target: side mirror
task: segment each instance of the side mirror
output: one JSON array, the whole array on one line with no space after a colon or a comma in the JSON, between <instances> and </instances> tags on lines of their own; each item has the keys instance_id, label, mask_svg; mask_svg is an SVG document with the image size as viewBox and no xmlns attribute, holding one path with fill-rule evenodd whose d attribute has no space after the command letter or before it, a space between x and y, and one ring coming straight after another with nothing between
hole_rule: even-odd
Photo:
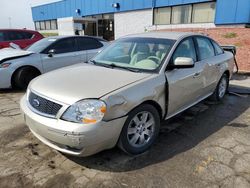
<instances>
[{"instance_id":1,"label":"side mirror","mask_svg":"<svg viewBox=\"0 0 250 188\"><path fill-rule=\"evenodd\" d=\"M55 50L54 49L50 49L48 52L48 57L53 57L54 53L55 55Z\"/></svg>"},{"instance_id":2,"label":"side mirror","mask_svg":"<svg viewBox=\"0 0 250 188\"><path fill-rule=\"evenodd\" d=\"M182 57L177 57L173 63L172 67L175 68L190 68L194 67L194 62L192 58Z\"/></svg>"},{"instance_id":3,"label":"side mirror","mask_svg":"<svg viewBox=\"0 0 250 188\"><path fill-rule=\"evenodd\" d=\"M16 44L11 42L9 45L11 48L16 49L21 49L19 45Z\"/></svg>"}]
</instances>

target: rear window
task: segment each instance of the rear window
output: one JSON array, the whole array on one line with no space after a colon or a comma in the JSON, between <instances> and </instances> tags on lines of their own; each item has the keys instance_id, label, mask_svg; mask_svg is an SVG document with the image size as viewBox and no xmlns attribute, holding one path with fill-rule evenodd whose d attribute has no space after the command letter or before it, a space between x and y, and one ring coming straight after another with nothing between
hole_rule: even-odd
<instances>
[{"instance_id":1,"label":"rear window","mask_svg":"<svg viewBox=\"0 0 250 188\"><path fill-rule=\"evenodd\" d=\"M103 44L97 40L92 38L84 37L80 37L76 39L78 40L77 41L79 50L86 50L97 49L103 47Z\"/></svg>"},{"instance_id":2,"label":"rear window","mask_svg":"<svg viewBox=\"0 0 250 188\"><path fill-rule=\"evenodd\" d=\"M196 37L197 45L198 43L199 55L199 59L202 60L210 58L214 56L215 56L214 48L212 44L208 38L202 37Z\"/></svg>"},{"instance_id":3,"label":"rear window","mask_svg":"<svg viewBox=\"0 0 250 188\"><path fill-rule=\"evenodd\" d=\"M5 40L9 41L20 40L31 39L33 35L32 33L19 31L10 31L6 32L6 35Z\"/></svg>"},{"instance_id":4,"label":"rear window","mask_svg":"<svg viewBox=\"0 0 250 188\"><path fill-rule=\"evenodd\" d=\"M211 40L215 50L216 55L219 55L224 53L223 49L218 45L215 41Z\"/></svg>"}]
</instances>

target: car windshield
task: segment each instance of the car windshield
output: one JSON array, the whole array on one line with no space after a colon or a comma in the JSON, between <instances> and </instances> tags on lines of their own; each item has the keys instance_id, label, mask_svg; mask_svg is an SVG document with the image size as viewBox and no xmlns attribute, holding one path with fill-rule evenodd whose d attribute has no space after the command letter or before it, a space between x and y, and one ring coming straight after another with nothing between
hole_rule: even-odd
<instances>
[{"instance_id":1,"label":"car windshield","mask_svg":"<svg viewBox=\"0 0 250 188\"><path fill-rule=\"evenodd\" d=\"M51 44L55 42L58 39L54 38L46 38L42 39L36 42L27 48L25 49L28 51L34 52L35 53L39 53L41 52Z\"/></svg>"},{"instance_id":2,"label":"car windshield","mask_svg":"<svg viewBox=\"0 0 250 188\"><path fill-rule=\"evenodd\" d=\"M126 68L130 70L151 71L149 72L156 70L162 64L164 57L166 57L175 42L174 40L158 38L134 38L124 38L116 41L110 45L97 55L92 61L96 64L114 68L115 67Z\"/></svg>"}]
</instances>

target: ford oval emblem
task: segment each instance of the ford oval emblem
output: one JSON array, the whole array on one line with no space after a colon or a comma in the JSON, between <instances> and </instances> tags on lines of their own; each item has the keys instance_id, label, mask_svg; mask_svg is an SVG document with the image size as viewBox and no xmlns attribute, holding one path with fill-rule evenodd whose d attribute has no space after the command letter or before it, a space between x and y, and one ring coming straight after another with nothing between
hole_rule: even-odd
<instances>
[{"instance_id":1,"label":"ford oval emblem","mask_svg":"<svg viewBox=\"0 0 250 188\"><path fill-rule=\"evenodd\" d=\"M35 99L33 99L32 103L34 107L39 107L40 105L40 104L39 100Z\"/></svg>"}]
</instances>

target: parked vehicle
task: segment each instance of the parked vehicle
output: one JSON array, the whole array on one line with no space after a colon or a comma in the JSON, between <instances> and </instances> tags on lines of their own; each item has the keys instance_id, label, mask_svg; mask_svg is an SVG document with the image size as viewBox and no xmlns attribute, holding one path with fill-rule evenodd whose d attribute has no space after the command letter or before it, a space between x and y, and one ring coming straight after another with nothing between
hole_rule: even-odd
<instances>
[{"instance_id":1,"label":"parked vehicle","mask_svg":"<svg viewBox=\"0 0 250 188\"><path fill-rule=\"evenodd\" d=\"M71 65L82 62L86 62L102 49L105 45L109 44L105 40L97 38L92 37L70 36L57 36L53 37L45 38L35 43L29 47L25 50L21 50L8 48L0 50L0 88L7 88L14 87L22 89L26 88L29 82L34 78L41 74L63 67Z\"/></svg>"},{"instance_id":2,"label":"parked vehicle","mask_svg":"<svg viewBox=\"0 0 250 188\"><path fill-rule=\"evenodd\" d=\"M146 151L155 141L158 135L161 121L172 117L210 96L218 101L222 100L228 90L228 84L233 72L234 64L234 57L232 53L224 51L214 40L202 35L191 33L183 33L153 32L129 36L119 39L106 48L89 62L51 72L32 81L25 96L21 99L21 108L24 114L25 121L33 134L44 143L53 148L67 154L78 156L88 156L105 149L112 148L117 144L124 151L131 154L139 154Z\"/></svg>"},{"instance_id":3,"label":"parked vehicle","mask_svg":"<svg viewBox=\"0 0 250 188\"><path fill-rule=\"evenodd\" d=\"M45 37L39 33L40 32L30 30L22 29L0 29L0 49L10 47L10 43L13 43L17 45L21 48L23 49L40 40Z\"/></svg>"}]
</instances>

